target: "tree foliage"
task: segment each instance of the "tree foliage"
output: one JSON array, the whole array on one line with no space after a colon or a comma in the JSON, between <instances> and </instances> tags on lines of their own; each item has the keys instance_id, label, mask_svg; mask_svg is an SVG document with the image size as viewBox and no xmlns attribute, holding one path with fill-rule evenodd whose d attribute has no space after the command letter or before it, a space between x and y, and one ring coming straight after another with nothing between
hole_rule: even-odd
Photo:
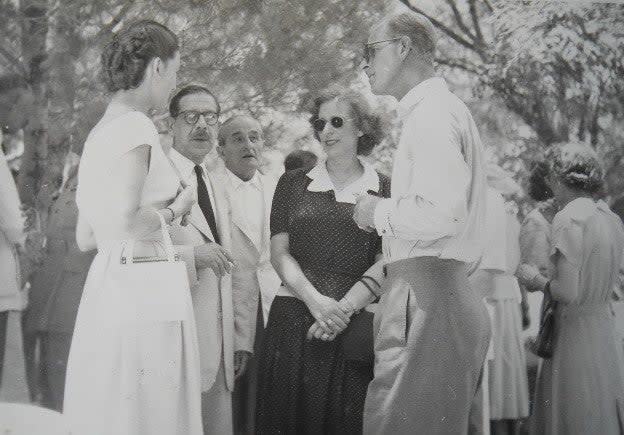
<instances>
[{"instance_id":1,"label":"tree foliage","mask_svg":"<svg viewBox=\"0 0 624 435\"><path fill-rule=\"evenodd\" d=\"M613 129L622 125L623 109L621 96L624 84L624 35L622 30L624 23L624 5L610 4L582 4L543 0L447 0L428 10L419 7L414 0L401 0L407 7L428 16L444 36L438 58L439 64L474 75L481 85L503 101L507 108L516 114L534 130L542 144L547 145L576 138L596 146L615 135Z\"/></svg>"}]
</instances>

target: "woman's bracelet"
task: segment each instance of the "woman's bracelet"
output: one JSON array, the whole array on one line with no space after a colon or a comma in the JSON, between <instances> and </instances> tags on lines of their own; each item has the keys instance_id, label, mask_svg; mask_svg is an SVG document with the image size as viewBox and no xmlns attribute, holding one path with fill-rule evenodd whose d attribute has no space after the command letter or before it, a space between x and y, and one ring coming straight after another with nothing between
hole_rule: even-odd
<instances>
[{"instance_id":1,"label":"woman's bracelet","mask_svg":"<svg viewBox=\"0 0 624 435\"><path fill-rule=\"evenodd\" d=\"M361 278L360 278L359 282L363 284L376 299L378 297L377 293L373 290L372 286L368 283L364 276Z\"/></svg>"},{"instance_id":2,"label":"woman's bracelet","mask_svg":"<svg viewBox=\"0 0 624 435\"><path fill-rule=\"evenodd\" d=\"M377 288L381 288L381 284L374 278L368 275L364 275L360 278L363 279L367 279L373 282L377 287Z\"/></svg>"}]
</instances>

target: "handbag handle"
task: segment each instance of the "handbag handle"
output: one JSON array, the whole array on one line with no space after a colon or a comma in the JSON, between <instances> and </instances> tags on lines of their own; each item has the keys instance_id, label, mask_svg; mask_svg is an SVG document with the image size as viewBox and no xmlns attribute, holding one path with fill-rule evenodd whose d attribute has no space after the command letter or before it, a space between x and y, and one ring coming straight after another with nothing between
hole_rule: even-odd
<instances>
[{"instance_id":1,"label":"handbag handle","mask_svg":"<svg viewBox=\"0 0 624 435\"><path fill-rule=\"evenodd\" d=\"M160 223L160 229L162 238L167 256L165 261L172 262L178 261L179 257L175 250L169 233L167 230L167 225L163 217L154 207L150 209L158 216ZM133 256L135 241L133 238L122 242L122 249L121 264L131 264L135 263L134 254ZM162 261L164 260L158 257L152 257L154 258L145 259L135 262L143 262ZM130 253L130 256L125 256L124 252L127 248Z\"/></svg>"}]
</instances>

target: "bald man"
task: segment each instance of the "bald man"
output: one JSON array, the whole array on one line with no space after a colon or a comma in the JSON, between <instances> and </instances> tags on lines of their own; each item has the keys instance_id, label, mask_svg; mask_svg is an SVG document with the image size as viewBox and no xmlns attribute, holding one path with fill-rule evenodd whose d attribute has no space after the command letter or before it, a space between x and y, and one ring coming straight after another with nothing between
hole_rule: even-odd
<instances>
[{"instance_id":1,"label":"bald man","mask_svg":"<svg viewBox=\"0 0 624 435\"><path fill-rule=\"evenodd\" d=\"M257 353L272 301L281 283L270 262L270 237L269 220L273 195L276 183L272 177L262 174L259 169L264 143L262 128L258 121L249 116L235 116L223 123L219 130L218 145L217 151L225 166L222 176L222 186L230 200L232 212L232 253L235 258L237 273L233 274L233 286L235 298L235 316L246 329L249 342L246 348L253 349ZM235 357L238 369L234 400L235 433L253 433L255 409L256 365L249 352L240 352ZM248 373L242 377L246 369Z\"/></svg>"}]
</instances>

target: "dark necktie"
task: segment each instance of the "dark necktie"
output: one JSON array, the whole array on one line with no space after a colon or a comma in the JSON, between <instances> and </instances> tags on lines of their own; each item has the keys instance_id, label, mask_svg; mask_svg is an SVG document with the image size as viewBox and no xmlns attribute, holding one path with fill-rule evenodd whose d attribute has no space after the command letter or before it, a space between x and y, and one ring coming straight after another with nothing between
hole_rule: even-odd
<instances>
[{"instance_id":1,"label":"dark necktie","mask_svg":"<svg viewBox=\"0 0 624 435\"><path fill-rule=\"evenodd\" d=\"M202 211L205 218L209 225L214 237L214 241L218 244L220 244L220 240L218 235L215 217L208 190L203 178L203 170L198 164L194 168L197 178L197 183L198 203Z\"/></svg>"}]
</instances>

